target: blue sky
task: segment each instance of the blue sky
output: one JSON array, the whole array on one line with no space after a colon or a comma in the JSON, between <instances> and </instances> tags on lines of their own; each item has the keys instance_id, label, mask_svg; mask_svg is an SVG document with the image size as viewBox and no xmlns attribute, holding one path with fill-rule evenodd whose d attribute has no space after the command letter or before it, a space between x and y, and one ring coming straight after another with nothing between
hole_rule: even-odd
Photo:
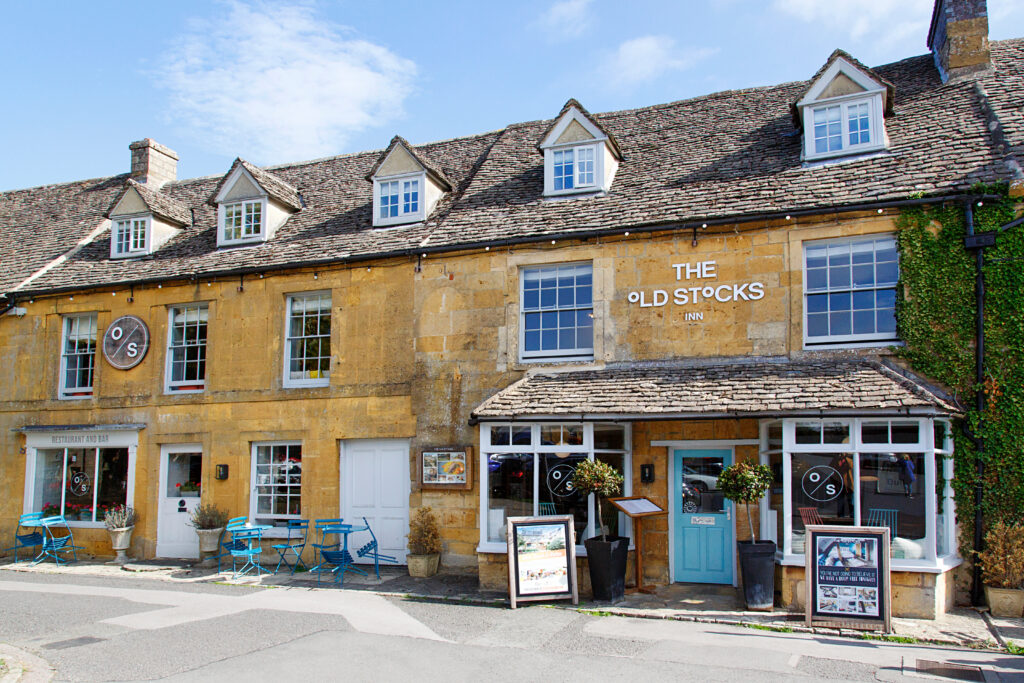
<instances>
[{"instance_id":1,"label":"blue sky","mask_svg":"<svg viewBox=\"0 0 1024 683\"><path fill-rule=\"evenodd\" d=\"M632 108L727 90L810 78L835 47L844 48L866 64L876 65L923 53L933 0L522 0L518 2L424 2L179 0L174 3L36 0L5 4L0 39L6 97L0 118L0 191L127 172L130 142L149 136L179 152L179 178L222 174L237 155L263 166L384 147L395 133L417 144L492 130L514 122L553 117L570 96L594 112ZM1018 0L989 0L991 38L1024 37L1024 4Z\"/></svg>"}]
</instances>

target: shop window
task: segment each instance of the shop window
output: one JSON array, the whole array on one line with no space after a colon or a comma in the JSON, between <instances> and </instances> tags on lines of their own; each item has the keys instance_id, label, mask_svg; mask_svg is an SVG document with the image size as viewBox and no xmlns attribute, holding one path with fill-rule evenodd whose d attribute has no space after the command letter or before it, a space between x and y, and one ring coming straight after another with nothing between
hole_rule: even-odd
<instances>
[{"instance_id":1,"label":"shop window","mask_svg":"<svg viewBox=\"0 0 1024 683\"><path fill-rule=\"evenodd\" d=\"M864 453L859 455L860 487L860 518L863 525L888 527L890 531L890 544L892 557L917 560L926 558L926 531L925 498L923 494L925 472L925 459L923 453Z\"/></svg>"},{"instance_id":2,"label":"shop window","mask_svg":"<svg viewBox=\"0 0 1024 683\"><path fill-rule=\"evenodd\" d=\"M253 445L252 464L253 480L252 489L254 493L251 500L250 517L260 524L285 528L288 520L300 518L302 513L301 487L302 479L302 443L268 443Z\"/></svg>"},{"instance_id":3,"label":"shop window","mask_svg":"<svg viewBox=\"0 0 1024 683\"><path fill-rule=\"evenodd\" d=\"M523 268L521 275L521 310L520 355L523 360L580 360L593 358L593 270L590 263Z\"/></svg>"},{"instance_id":4,"label":"shop window","mask_svg":"<svg viewBox=\"0 0 1024 683\"><path fill-rule=\"evenodd\" d=\"M293 295L287 299L288 315L285 349L285 387L327 386L329 382L331 358L331 294L326 292Z\"/></svg>"},{"instance_id":5,"label":"shop window","mask_svg":"<svg viewBox=\"0 0 1024 683\"><path fill-rule=\"evenodd\" d=\"M505 542L506 519L510 516L573 515L578 544L604 527L607 533L628 535L628 521L612 506L602 506L603 520L596 520L596 509L590 497L579 494L571 485L576 466L584 460L595 459L609 463L624 476L626 490L622 495L628 495L631 478L628 428L622 425L589 424L484 425L481 429L482 463L486 473L485 495L481 515L481 548L500 552Z\"/></svg>"},{"instance_id":6,"label":"shop window","mask_svg":"<svg viewBox=\"0 0 1024 683\"><path fill-rule=\"evenodd\" d=\"M205 386L207 329L208 323L208 304L191 304L172 307L169 314L169 324L167 362L167 391L174 392L202 391Z\"/></svg>"},{"instance_id":7,"label":"shop window","mask_svg":"<svg viewBox=\"0 0 1024 683\"><path fill-rule=\"evenodd\" d=\"M128 503L129 448L70 448L66 449L36 449L30 506L33 511L41 512L46 516L63 515L68 522L102 523L107 510Z\"/></svg>"},{"instance_id":8,"label":"shop window","mask_svg":"<svg viewBox=\"0 0 1024 683\"><path fill-rule=\"evenodd\" d=\"M895 310L896 286L899 276L898 259L894 236L876 238L859 238L806 243L804 247L804 338L806 346L865 343L892 342L897 340Z\"/></svg>"},{"instance_id":9,"label":"shop window","mask_svg":"<svg viewBox=\"0 0 1024 683\"><path fill-rule=\"evenodd\" d=\"M60 378L60 398L82 398L92 396L95 366L97 331L97 314L91 313L82 315L73 315L64 317Z\"/></svg>"}]
</instances>

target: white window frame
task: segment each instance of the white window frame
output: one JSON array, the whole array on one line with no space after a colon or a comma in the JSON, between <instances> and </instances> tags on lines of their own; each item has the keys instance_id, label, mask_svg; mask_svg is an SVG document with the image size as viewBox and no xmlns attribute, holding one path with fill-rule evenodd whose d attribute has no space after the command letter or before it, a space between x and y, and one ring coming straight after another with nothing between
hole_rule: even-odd
<instances>
[{"instance_id":1,"label":"white window frame","mask_svg":"<svg viewBox=\"0 0 1024 683\"><path fill-rule=\"evenodd\" d=\"M263 196L258 198L234 199L222 202L218 206L218 217L217 240L218 246L257 243L267 240L269 219L267 198ZM225 234L228 208L241 207L241 235L237 238L230 238ZM259 205L260 217L260 231L245 235L247 210Z\"/></svg>"},{"instance_id":2,"label":"white window frame","mask_svg":"<svg viewBox=\"0 0 1024 683\"><path fill-rule=\"evenodd\" d=\"M540 503L538 455L548 453L586 454L591 461L599 453L609 453L622 454L624 477L622 496L632 496L632 424L610 421L598 423L565 421L561 422L541 423L531 423L498 421L479 424L480 451L478 464L480 493L479 540L478 553L507 553L506 542L496 542L488 540L488 514L489 506L488 459L491 454L511 453L534 455L533 515L538 516ZM558 425L584 427L583 445L540 445L541 428ZM624 449L594 449L594 428L595 424L613 425L623 428ZM491 427L527 428L531 430L531 445L491 445ZM586 556L586 551L582 541L597 534L595 526L596 508L593 493L588 498L588 521L583 537L577 538L576 554ZM618 520L620 535L629 536L631 550L634 546L631 522L628 516L620 512Z\"/></svg>"},{"instance_id":3,"label":"white window frame","mask_svg":"<svg viewBox=\"0 0 1024 683\"><path fill-rule=\"evenodd\" d=\"M258 449L262 447L271 448L275 446L299 447L303 461L300 467L300 504L305 495L303 491L303 475L301 468L305 461L305 453L302 441L269 441L251 443L249 520L255 524L257 517L284 521L303 518L303 512L301 506L298 514L280 514L268 513L262 514L257 512L258 497L257 492L258 483L257 460ZM276 527L264 531L264 537L287 537L288 531L286 526Z\"/></svg>"},{"instance_id":4,"label":"white window frame","mask_svg":"<svg viewBox=\"0 0 1024 683\"><path fill-rule=\"evenodd\" d=\"M141 214L137 215L111 217L111 258L126 258L150 253L152 219L151 214ZM122 226L127 229L127 249L121 249ZM139 245L137 237L141 233L141 245Z\"/></svg>"},{"instance_id":5,"label":"white window frame","mask_svg":"<svg viewBox=\"0 0 1024 683\"><path fill-rule=\"evenodd\" d=\"M209 336L209 304L205 302L172 305L168 309L167 342L165 369L165 392L174 394L201 393L206 389L206 374L208 370L208 363L207 348ZM199 312L206 311L206 337L202 345L203 349L204 377L200 380L182 380L176 381L172 379L174 355L176 350L198 347L198 344L187 344L180 346L173 346L173 333L175 325L175 315L179 312L185 312L193 309Z\"/></svg>"},{"instance_id":6,"label":"white window frame","mask_svg":"<svg viewBox=\"0 0 1024 683\"><path fill-rule=\"evenodd\" d=\"M74 400L92 398L96 381L98 342L98 313L83 313L63 316L60 348L59 379L59 398L65 400ZM72 323L76 320L91 320L93 348L91 354L75 353L69 354L67 346L70 338ZM91 355L92 360L91 373L92 382L86 387L69 387L66 382L69 356L85 357Z\"/></svg>"},{"instance_id":7,"label":"white window frame","mask_svg":"<svg viewBox=\"0 0 1024 683\"><path fill-rule=\"evenodd\" d=\"M596 192L603 188L604 166L604 140L589 140L584 143L573 143L554 145L544 149L545 163L545 195L554 196ZM573 176L574 187L570 188L555 189L555 159L556 153L566 153L571 152L573 156ZM580 150L590 150L593 156L592 162L593 170L591 182L587 183L581 183L581 179L584 175L580 168L578 158Z\"/></svg>"},{"instance_id":8,"label":"white window frame","mask_svg":"<svg viewBox=\"0 0 1024 683\"><path fill-rule=\"evenodd\" d=\"M373 226L388 226L418 222L425 219L426 190L427 184L425 171L375 178L373 182ZM397 212L396 216L381 217L380 212L382 204L382 192L385 185L394 182L398 182L397 205ZM414 181L418 183L418 194L417 209L413 211L406 211L404 198L405 190L405 184Z\"/></svg>"},{"instance_id":9,"label":"white window frame","mask_svg":"<svg viewBox=\"0 0 1024 683\"><path fill-rule=\"evenodd\" d=\"M557 362L590 360L594 359L594 312L595 308L594 293L595 287L593 262L571 262L567 263L535 264L521 266L518 273L519 281L519 362ZM553 309L545 309L541 308L525 310L525 285L527 272L564 267L579 267L589 265L591 274L591 302L589 306L557 307ZM591 321L591 345L587 347L577 347L572 349L526 351L526 317L528 313L559 313L565 310L577 312L589 308Z\"/></svg>"},{"instance_id":10,"label":"white window frame","mask_svg":"<svg viewBox=\"0 0 1024 683\"><path fill-rule=\"evenodd\" d=\"M792 497L792 455L803 453L850 453L853 457L853 477L852 505L855 525L862 524L861 511L860 455L891 451L923 454L925 467L921 476L924 495L925 537L920 540L924 550L924 559L891 558L892 569L904 571L943 572L961 563L957 553L955 514L952 489L952 442L948 428L946 442L940 446L934 441L934 427L936 422L949 423L945 420L934 418L903 418L878 416L874 417L837 419L793 418L772 421L782 425L783 529L777 529L777 561L784 565L804 566L805 554L792 552L793 516L795 512ZM849 443L835 444L796 444L795 428L797 423L844 423L850 427ZM861 437L863 423L919 424L919 439L917 443L863 443ZM936 544L939 524L936 485L940 460L945 460L941 465L941 473L945 479L944 503L949 511L942 521L947 539L952 539L947 554L939 555ZM772 512L768 495L760 503L761 532L767 539L772 537L772 524L768 521ZM761 425L760 464L769 465L769 456L779 450L769 451L767 422Z\"/></svg>"},{"instance_id":11,"label":"white window frame","mask_svg":"<svg viewBox=\"0 0 1024 683\"><path fill-rule=\"evenodd\" d=\"M855 288L852 278L852 265L850 286L843 288L809 291L808 282L807 251L808 247L839 245L845 245L851 248L856 244L890 238L895 242L897 237L892 233L874 233L849 237L818 240L808 240L801 243L802 293L802 307L803 311L801 322L804 349L850 348L887 346L901 343L896 331L891 332L853 333L851 319L851 334L845 335L810 336L808 322L808 297L812 295L826 295L838 292L850 292L851 299L855 292L875 291L890 289L897 290L899 280L899 256L897 244L897 282L891 286L880 286L877 282L871 287Z\"/></svg>"},{"instance_id":12,"label":"white window frame","mask_svg":"<svg viewBox=\"0 0 1024 683\"><path fill-rule=\"evenodd\" d=\"M823 159L877 150L885 147L881 108L882 99L880 94L865 97L860 93L854 95L831 98L804 107L805 149L805 159L810 160ZM841 145L839 149L817 153L815 141L814 116L816 111L826 109L832 107L840 107L840 131ZM849 122L850 108L867 103L870 141L866 143L851 144L849 138L850 129Z\"/></svg>"},{"instance_id":13,"label":"white window frame","mask_svg":"<svg viewBox=\"0 0 1024 683\"><path fill-rule=\"evenodd\" d=\"M292 293L286 297L285 306L284 353L283 386L287 388L322 387L329 386L331 371L330 367L333 363L334 350L333 345L333 331L334 321L332 292L328 290L316 290L318 291ZM291 346L290 326L292 314L293 302L298 299L327 296L328 302L328 312L331 318L328 332L326 336L331 345L331 353L329 357L329 368L326 376L316 378L298 379L290 378L290 368L292 359Z\"/></svg>"}]
</instances>

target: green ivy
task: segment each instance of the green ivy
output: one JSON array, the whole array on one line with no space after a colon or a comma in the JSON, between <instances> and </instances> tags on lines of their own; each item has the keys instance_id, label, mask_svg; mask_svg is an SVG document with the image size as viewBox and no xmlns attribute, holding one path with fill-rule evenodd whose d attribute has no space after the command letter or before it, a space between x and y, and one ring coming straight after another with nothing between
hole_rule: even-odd
<instances>
[{"instance_id":1,"label":"green ivy","mask_svg":"<svg viewBox=\"0 0 1024 683\"><path fill-rule=\"evenodd\" d=\"M966 250L962 242L966 233L963 206L951 204L906 209L897 220L902 286L898 288L897 307L898 333L906 346L897 351L916 371L949 387L965 409L964 430L955 428L955 475L954 486L959 520L970 520L974 517L977 450L966 432L984 438L984 482L983 513L987 523L1024 521L1024 225L999 234L996 246L986 249L984 271L986 288L985 307L985 380L979 387L975 378L975 254ZM1003 200L987 200L975 210L975 232L993 231L1015 218L1015 203L1007 197L1006 185L974 187L977 194L999 194ZM969 556L973 540L973 524L963 524L962 551ZM983 415L976 410L976 392L985 391L987 404Z\"/></svg>"}]
</instances>

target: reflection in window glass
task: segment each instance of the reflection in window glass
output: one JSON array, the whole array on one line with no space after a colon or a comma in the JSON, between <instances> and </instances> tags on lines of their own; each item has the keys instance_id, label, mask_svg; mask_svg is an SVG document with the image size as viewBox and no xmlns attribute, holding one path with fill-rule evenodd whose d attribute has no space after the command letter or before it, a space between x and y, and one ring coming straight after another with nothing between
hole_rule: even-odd
<instances>
[{"instance_id":1,"label":"reflection in window glass","mask_svg":"<svg viewBox=\"0 0 1024 683\"><path fill-rule=\"evenodd\" d=\"M891 557L906 559L922 559L926 556L923 541L926 535L925 518L925 498L923 494L924 474L924 454L881 453L881 454L860 454L861 521L864 526L887 526L890 530Z\"/></svg>"},{"instance_id":2,"label":"reflection in window glass","mask_svg":"<svg viewBox=\"0 0 1024 683\"><path fill-rule=\"evenodd\" d=\"M773 475L773 482L768 495L769 514L768 527L768 536L776 541L781 550L782 542L782 533L784 529L784 488L783 457L781 452L771 452L768 456L768 463Z\"/></svg>"},{"instance_id":3,"label":"reflection in window glass","mask_svg":"<svg viewBox=\"0 0 1024 683\"><path fill-rule=\"evenodd\" d=\"M33 509L37 512L42 512L44 516L55 516L61 514L64 459L64 449L40 449L37 451L33 492Z\"/></svg>"},{"instance_id":4,"label":"reflection in window glass","mask_svg":"<svg viewBox=\"0 0 1024 683\"><path fill-rule=\"evenodd\" d=\"M792 529L792 552L798 554L804 553L805 527L813 524L854 525L853 492L853 457L848 453L829 454L795 453L791 457L792 476L791 493L793 510Z\"/></svg>"},{"instance_id":5,"label":"reflection in window glass","mask_svg":"<svg viewBox=\"0 0 1024 683\"><path fill-rule=\"evenodd\" d=\"M624 437L625 431L623 427L618 425L609 425L595 424L593 429L594 431L594 448L605 450L625 450L625 442Z\"/></svg>"},{"instance_id":6,"label":"reflection in window glass","mask_svg":"<svg viewBox=\"0 0 1024 683\"><path fill-rule=\"evenodd\" d=\"M488 496L489 502L487 522L488 541L505 542L506 526L506 518L514 516L530 516L534 514L534 490L533 485L534 475L534 454L511 454L490 454L487 459L488 473Z\"/></svg>"},{"instance_id":7,"label":"reflection in window glass","mask_svg":"<svg viewBox=\"0 0 1024 683\"><path fill-rule=\"evenodd\" d=\"M581 494L574 489L572 481L576 466L587 458L587 454L573 454L562 457L558 454L544 454L539 456L540 461L539 484L539 502L538 511L540 515L564 514L573 515L575 531L577 539L584 539L588 518L588 497Z\"/></svg>"},{"instance_id":8,"label":"reflection in window glass","mask_svg":"<svg viewBox=\"0 0 1024 683\"><path fill-rule=\"evenodd\" d=\"M302 449L301 444L262 444L255 447L254 461L255 477L255 517L257 523L278 526L286 526L288 519L301 517L301 501Z\"/></svg>"}]
</instances>

